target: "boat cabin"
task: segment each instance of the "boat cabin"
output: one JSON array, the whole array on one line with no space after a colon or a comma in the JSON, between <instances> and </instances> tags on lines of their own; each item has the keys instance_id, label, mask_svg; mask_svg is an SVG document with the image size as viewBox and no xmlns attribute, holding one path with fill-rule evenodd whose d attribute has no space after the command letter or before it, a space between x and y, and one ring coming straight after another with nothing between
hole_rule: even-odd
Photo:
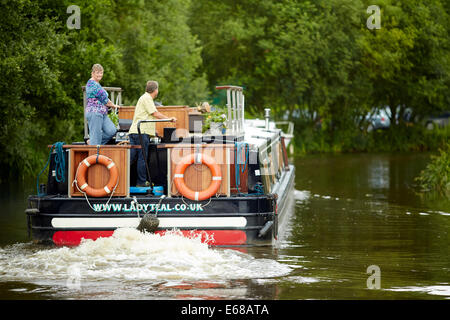
<instances>
[{"instance_id":1,"label":"boat cabin","mask_svg":"<svg viewBox=\"0 0 450 320\"><path fill-rule=\"evenodd\" d=\"M130 163L130 150L141 146L129 146L127 134L132 122L135 106L122 106L118 111L119 124L116 136L107 145L95 146L78 143L64 146L68 165L66 183L57 182L50 170L47 194L63 194L65 189L68 197L79 197L86 196L77 183L77 171L83 160L93 155L102 155L111 159L119 170L117 184L108 196L117 197L129 197L135 194L146 194L151 197L154 187L168 197L176 197L185 196L176 183L176 171L182 159L189 155L198 154L211 158L220 170L220 185L213 196L228 196L243 194L261 194L272 193L283 170L289 170L286 148L281 129L260 127L244 120L244 101L243 88L236 86L217 86L217 90L226 90L227 101L226 110L226 124L224 129L213 129L202 133L203 118L208 114L201 114L197 109L186 106L157 106L158 110L168 116L178 118L176 123L162 121L156 123L156 137L152 139L147 157L149 175L148 180L153 188L136 188L136 163ZM195 192L207 189L214 177L206 164L194 159L193 165L188 165L183 173L184 182L187 188ZM109 169L105 166L94 164L86 172L86 183L94 189L103 188L110 179ZM122 92L120 88L106 87L112 99L116 98L115 102L120 105ZM85 138L89 136L85 126Z\"/></svg>"}]
</instances>

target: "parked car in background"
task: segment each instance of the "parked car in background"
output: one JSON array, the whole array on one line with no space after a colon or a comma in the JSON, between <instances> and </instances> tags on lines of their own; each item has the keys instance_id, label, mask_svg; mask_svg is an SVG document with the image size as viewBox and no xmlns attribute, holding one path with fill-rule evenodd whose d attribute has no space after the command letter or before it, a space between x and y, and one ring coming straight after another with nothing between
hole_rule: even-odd
<instances>
[{"instance_id":1,"label":"parked car in background","mask_svg":"<svg viewBox=\"0 0 450 320\"><path fill-rule=\"evenodd\" d=\"M445 111L440 114L435 116L430 116L425 119L425 125L428 130L432 130L436 127L438 127L442 128L448 125L450 120L450 111Z\"/></svg>"},{"instance_id":2,"label":"parked car in background","mask_svg":"<svg viewBox=\"0 0 450 320\"><path fill-rule=\"evenodd\" d=\"M390 122L395 120L395 124L400 124L400 111L402 111L401 120L408 125L413 125L413 112L411 108L403 106L403 110L401 110L401 106L396 107L395 119L393 120L392 117L391 106L385 106L382 108L375 108L370 112L366 116L366 120L369 124L367 130L369 132L373 130L386 129L390 127L392 123Z\"/></svg>"},{"instance_id":3,"label":"parked car in background","mask_svg":"<svg viewBox=\"0 0 450 320\"><path fill-rule=\"evenodd\" d=\"M366 115L366 120L369 124L367 128L368 133L369 132L375 130L382 129L386 129L390 127L390 118L391 112L389 107L388 106L381 109L375 109L377 110L371 112Z\"/></svg>"}]
</instances>

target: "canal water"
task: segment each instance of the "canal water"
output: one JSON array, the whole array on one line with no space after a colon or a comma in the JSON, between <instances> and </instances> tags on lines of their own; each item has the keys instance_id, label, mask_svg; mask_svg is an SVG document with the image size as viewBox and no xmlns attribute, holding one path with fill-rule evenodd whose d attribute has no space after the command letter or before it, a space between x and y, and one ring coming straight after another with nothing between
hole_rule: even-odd
<instances>
[{"instance_id":1,"label":"canal water","mask_svg":"<svg viewBox=\"0 0 450 320\"><path fill-rule=\"evenodd\" d=\"M450 201L432 195L422 196L416 193L414 179L426 165L431 154L347 154L343 155L315 155L295 158L296 182L290 220L283 237L275 247L254 247L237 250L209 248L197 239L182 238L176 232L162 236L142 234L132 229L118 229L113 237L85 242L76 248L39 246L32 243L27 235L25 210L27 194L36 192L35 180L28 183L2 183L0 192L0 299L270 299L450 299Z\"/></svg>"}]
</instances>

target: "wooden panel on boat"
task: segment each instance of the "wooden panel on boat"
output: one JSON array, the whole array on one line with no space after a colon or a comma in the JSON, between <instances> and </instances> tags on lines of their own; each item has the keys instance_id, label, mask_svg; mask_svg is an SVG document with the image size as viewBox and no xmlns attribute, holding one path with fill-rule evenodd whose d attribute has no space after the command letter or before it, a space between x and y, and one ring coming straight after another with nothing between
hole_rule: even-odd
<instances>
[{"instance_id":1,"label":"wooden panel on boat","mask_svg":"<svg viewBox=\"0 0 450 320\"><path fill-rule=\"evenodd\" d=\"M135 107L136 106L122 106L118 109L118 113L119 119L127 119L132 120L134 115Z\"/></svg>"},{"instance_id":2,"label":"wooden panel on boat","mask_svg":"<svg viewBox=\"0 0 450 320\"><path fill-rule=\"evenodd\" d=\"M276 143L275 147L276 155L275 153L277 164L276 172L280 174L282 173L284 165L283 158L281 143L281 139L278 143Z\"/></svg>"},{"instance_id":3,"label":"wooden panel on boat","mask_svg":"<svg viewBox=\"0 0 450 320\"><path fill-rule=\"evenodd\" d=\"M237 168L235 162L236 162L235 151L236 153L236 148L231 148L230 151L230 191L233 194L240 192L243 193L247 193L248 191L248 163L249 159L246 159L247 163L246 165L240 165L240 168ZM235 175L236 169L239 169L239 176L240 178L239 183L240 181L239 190L236 186L236 177ZM245 158L243 157L239 159L243 160ZM243 170L245 166L245 169L242 173L242 168ZM244 149L243 152L245 152Z\"/></svg>"},{"instance_id":4,"label":"wooden panel on boat","mask_svg":"<svg viewBox=\"0 0 450 320\"><path fill-rule=\"evenodd\" d=\"M269 163L268 159L262 159L261 162L261 176L263 184L265 189L265 193L270 193L272 189L272 185L271 178L269 172Z\"/></svg>"},{"instance_id":5,"label":"wooden panel on boat","mask_svg":"<svg viewBox=\"0 0 450 320\"><path fill-rule=\"evenodd\" d=\"M169 117L174 117L177 119L176 123L166 122L161 122L156 124L156 131L159 137L163 137L165 127L174 127L178 129L176 133L178 138L189 136L189 106L160 106L156 108L160 112Z\"/></svg>"},{"instance_id":6,"label":"wooden panel on boat","mask_svg":"<svg viewBox=\"0 0 450 320\"><path fill-rule=\"evenodd\" d=\"M272 185L276 183L276 174L278 170L278 164L277 158L276 145L274 145L269 155L270 161L269 165L269 169L271 181Z\"/></svg>"},{"instance_id":7,"label":"wooden panel on boat","mask_svg":"<svg viewBox=\"0 0 450 320\"><path fill-rule=\"evenodd\" d=\"M170 118L170 117L174 117L177 119L177 123L166 122L162 122L156 123L156 132L158 136L163 137L165 127L177 128L176 135L177 133L177 137L182 138L189 136L189 114L190 108L187 106L158 106L157 110ZM119 110L119 119L130 119L132 120L134 116L135 106L122 106Z\"/></svg>"},{"instance_id":8,"label":"wooden panel on boat","mask_svg":"<svg viewBox=\"0 0 450 320\"><path fill-rule=\"evenodd\" d=\"M212 157L220 167L222 174L222 181L218 193L220 195L229 195L230 185L229 159L231 151L234 145L211 145L199 145L198 149L202 154L206 154ZM193 164L187 168L184 174L184 179L187 186L194 191L201 191L207 188L211 182L211 172L207 166L202 164ZM173 183L173 176L176 166L184 156L195 153L197 148L195 145L174 145L165 145L164 147L168 148L170 153L170 178L171 190L170 194L173 196L180 196L180 194Z\"/></svg>"},{"instance_id":9,"label":"wooden panel on boat","mask_svg":"<svg viewBox=\"0 0 450 320\"><path fill-rule=\"evenodd\" d=\"M130 146L101 145L99 149L99 154L111 158L119 170L119 179L118 184L113 196L129 196L129 152ZM78 146L64 146L70 148L69 153L69 196L84 196L73 183L79 163L89 156L97 154L97 146L80 145ZM87 181L90 186L94 188L101 188L105 186L109 179L109 170L104 166L99 164L95 164L87 169Z\"/></svg>"},{"instance_id":10,"label":"wooden panel on boat","mask_svg":"<svg viewBox=\"0 0 450 320\"><path fill-rule=\"evenodd\" d=\"M281 139L282 157L283 158L284 170L288 171L290 170L289 167L288 157L286 147L285 141L285 137L282 136Z\"/></svg>"}]
</instances>

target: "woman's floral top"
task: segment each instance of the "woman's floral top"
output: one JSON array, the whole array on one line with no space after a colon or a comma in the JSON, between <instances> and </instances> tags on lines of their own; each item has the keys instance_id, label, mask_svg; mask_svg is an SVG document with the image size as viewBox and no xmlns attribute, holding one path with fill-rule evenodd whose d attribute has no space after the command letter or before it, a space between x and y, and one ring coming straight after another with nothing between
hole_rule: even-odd
<instances>
[{"instance_id":1,"label":"woman's floral top","mask_svg":"<svg viewBox=\"0 0 450 320\"><path fill-rule=\"evenodd\" d=\"M107 91L103 89L101 85L97 82L91 79L86 83L86 89L87 101L86 112L94 112L103 114L107 114L108 110L106 104L109 100Z\"/></svg>"}]
</instances>

